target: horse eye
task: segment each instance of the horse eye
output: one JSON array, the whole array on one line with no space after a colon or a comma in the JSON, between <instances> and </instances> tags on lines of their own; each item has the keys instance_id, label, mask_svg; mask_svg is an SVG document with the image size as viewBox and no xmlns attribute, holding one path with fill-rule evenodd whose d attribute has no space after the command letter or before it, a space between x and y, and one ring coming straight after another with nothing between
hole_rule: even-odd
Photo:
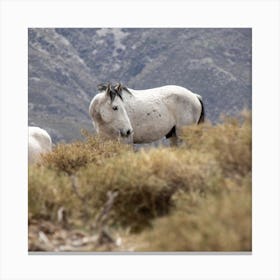
<instances>
[{"instance_id":1,"label":"horse eye","mask_svg":"<svg viewBox=\"0 0 280 280\"><path fill-rule=\"evenodd\" d=\"M116 111L117 109L118 111L118 107L117 106L113 106L112 109Z\"/></svg>"}]
</instances>

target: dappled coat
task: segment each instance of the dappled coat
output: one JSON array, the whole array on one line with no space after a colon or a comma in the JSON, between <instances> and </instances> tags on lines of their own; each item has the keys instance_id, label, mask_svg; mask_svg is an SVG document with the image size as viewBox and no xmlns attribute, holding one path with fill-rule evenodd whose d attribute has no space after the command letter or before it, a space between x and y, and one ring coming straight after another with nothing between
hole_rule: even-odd
<instances>
[{"instance_id":1,"label":"dappled coat","mask_svg":"<svg viewBox=\"0 0 280 280\"><path fill-rule=\"evenodd\" d=\"M107 85L100 85L99 89L100 93L95 96L92 100L89 107L89 113L93 121L93 125L98 133L111 138L119 138L128 143L147 143L159 140L163 137L170 138L177 141L177 137L180 136L183 127L187 125L198 124L204 121L204 108L201 96L192 92L185 88L173 85L171 85L145 90L135 90L125 87L120 84L112 85L110 83Z\"/></svg>"}]
</instances>

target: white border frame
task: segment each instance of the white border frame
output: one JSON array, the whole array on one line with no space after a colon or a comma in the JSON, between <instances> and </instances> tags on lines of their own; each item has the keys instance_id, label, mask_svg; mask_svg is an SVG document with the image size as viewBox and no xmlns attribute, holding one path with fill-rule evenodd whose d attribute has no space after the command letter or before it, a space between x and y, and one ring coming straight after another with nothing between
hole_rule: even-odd
<instances>
[{"instance_id":1,"label":"white border frame","mask_svg":"<svg viewBox=\"0 0 280 280\"><path fill-rule=\"evenodd\" d=\"M279 126L279 33L279 2L271 0L215 1L210 0L200 1L86 1L20 1L1 1L1 104L1 180L0 205L1 209L0 264L0 279L6 279L161 279L280 279L279 236ZM27 27L253 27L253 254L240 256L234 255L144 255L105 255L29 256L27 246L27 82Z\"/></svg>"}]
</instances>

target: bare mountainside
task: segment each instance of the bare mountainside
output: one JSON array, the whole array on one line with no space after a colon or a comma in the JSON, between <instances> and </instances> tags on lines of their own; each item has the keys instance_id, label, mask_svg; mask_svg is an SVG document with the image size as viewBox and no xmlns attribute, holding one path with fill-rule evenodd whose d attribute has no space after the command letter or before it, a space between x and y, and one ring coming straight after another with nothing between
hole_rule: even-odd
<instances>
[{"instance_id":1,"label":"bare mountainside","mask_svg":"<svg viewBox=\"0 0 280 280\"><path fill-rule=\"evenodd\" d=\"M196 29L181 28L177 29L149 28L128 28L114 29L104 28L100 29L90 28L30 28L28 32L28 63L29 67L28 88L28 99L29 125L37 125L46 129L55 141L70 141L80 138L80 128L93 130L88 111L90 101L97 92L97 84L108 81L120 81L132 89L143 89L170 84L180 85L202 95L205 105L207 118L215 123L221 114L234 115L245 107L251 109L252 94L251 90L252 42L251 29L221 28L216 29L202 28Z\"/></svg>"}]
</instances>

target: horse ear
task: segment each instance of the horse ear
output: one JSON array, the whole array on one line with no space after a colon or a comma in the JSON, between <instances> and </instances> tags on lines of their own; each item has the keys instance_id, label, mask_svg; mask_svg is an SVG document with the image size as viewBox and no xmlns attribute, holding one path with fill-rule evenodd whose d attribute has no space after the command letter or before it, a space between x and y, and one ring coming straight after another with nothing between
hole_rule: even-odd
<instances>
[{"instance_id":1,"label":"horse ear","mask_svg":"<svg viewBox=\"0 0 280 280\"><path fill-rule=\"evenodd\" d=\"M110 82L106 87L106 95L110 96L111 98L111 87Z\"/></svg>"},{"instance_id":2,"label":"horse ear","mask_svg":"<svg viewBox=\"0 0 280 280\"><path fill-rule=\"evenodd\" d=\"M116 95L116 92L114 88L111 87L113 86L109 83L106 89L106 94L109 98L110 96L111 102L113 102Z\"/></svg>"},{"instance_id":3,"label":"horse ear","mask_svg":"<svg viewBox=\"0 0 280 280\"><path fill-rule=\"evenodd\" d=\"M120 93L122 91L122 87L121 83L117 83L114 88L117 92L118 93Z\"/></svg>"},{"instance_id":4,"label":"horse ear","mask_svg":"<svg viewBox=\"0 0 280 280\"><path fill-rule=\"evenodd\" d=\"M124 90L131 94L132 94L128 89L127 87L122 85L121 83L117 83L114 87L115 90L117 91L118 95Z\"/></svg>"},{"instance_id":5,"label":"horse ear","mask_svg":"<svg viewBox=\"0 0 280 280\"><path fill-rule=\"evenodd\" d=\"M99 84L98 87L98 91L101 92L106 90L107 88L108 87L104 84Z\"/></svg>"}]
</instances>

